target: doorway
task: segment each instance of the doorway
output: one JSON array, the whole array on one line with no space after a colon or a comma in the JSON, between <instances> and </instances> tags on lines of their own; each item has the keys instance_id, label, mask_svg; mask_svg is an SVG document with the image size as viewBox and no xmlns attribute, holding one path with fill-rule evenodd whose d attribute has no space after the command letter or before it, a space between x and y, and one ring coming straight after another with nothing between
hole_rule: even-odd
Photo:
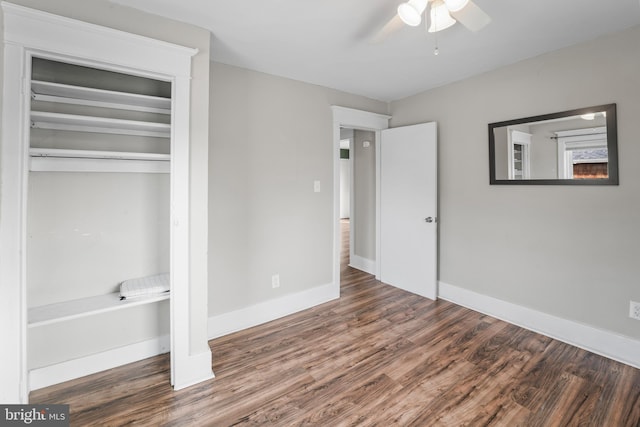
<instances>
[{"instance_id":1,"label":"doorway","mask_svg":"<svg viewBox=\"0 0 640 427\"><path fill-rule=\"evenodd\" d=\"M340 174L340 145L342 129L358 129L373 132L376 142L380 137L380 130L388 128L388 122L391 116L368 112L337 106L332 106L333 120L333 144L334 172L333 181L334 207L333 212L334 235L333 242L333 291L337 298L340 294L341 229L340 198L340 187L341 183ZM377 202L379 184L376 176L375 191L376 206L375 211L375 231L378 227ZM378 259L379 244L375 237L375 259ZM375 159L379 159L377 144L373 148ZM378 265L373 270L378 276Z\"/></svg>"},{"instance_id":2,"label":"doorway","mask_svg":"<svg viewBox=\"0 0 640 427\"><path fill-rule=\"evenodd\" d=\"M334 247L333 284L337 298L340 294L340 266L341 232L340 209L340 154L341 128L371 130L375 135L375 197L375 268L375 278L388 284L433 299L437 297L437 124L434 122L388 129L389 116L341 107L333 106L334 194ZM383 246L386 254L381 257Z\"/></svg>"},{"instance_id":3,"label":"doorway","mask_svg":"<svg viewBox=\"0 0 640 427\"><path fill-rule=\"evenodd\" d=\"M340 128L340 218L344 233L348 233L349 243L347 249L348 253L342 255L347 261L349 266L371 274L376 274L376 136L375 131L349 128Z\"/></svg>"}]
</instances>

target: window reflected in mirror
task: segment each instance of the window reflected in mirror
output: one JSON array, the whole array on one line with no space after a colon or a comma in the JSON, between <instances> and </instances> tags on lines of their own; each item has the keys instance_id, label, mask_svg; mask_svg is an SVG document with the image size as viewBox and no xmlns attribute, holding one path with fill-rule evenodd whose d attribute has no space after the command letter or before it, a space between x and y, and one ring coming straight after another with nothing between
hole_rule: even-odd
<instances>
[{"instance_id":1,"label":"window reflected in mirror","mask_svg":"<svg viewBox=\"0 0 640 427\"><path fill-rule=\"evenodd\" d=\"M580 109L489 124L490 184L519 184L618 185L616 110L615 104Z\"/></svg>"}]
</instances>

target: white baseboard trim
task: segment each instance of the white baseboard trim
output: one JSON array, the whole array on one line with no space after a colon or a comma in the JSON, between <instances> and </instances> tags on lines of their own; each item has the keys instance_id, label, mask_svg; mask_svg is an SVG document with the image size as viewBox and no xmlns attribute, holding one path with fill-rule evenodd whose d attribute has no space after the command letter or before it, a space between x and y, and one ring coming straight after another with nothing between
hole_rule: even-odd
<instances>
[{"instance_id":1,"label":"white baseboard trim","mask_svg":"<svg viewBox=\"0 0 640 427\"><path fill-rule=\"evenodd\" d=\"M439 281L439 298L446 300L505 321L591 352L640 369L640 341L570 320L565 319L515 304L484 295Z\"/></svg>"},{"instance_id":2,"label":"white baseboard trim","mask_svg":"<svg viewBox=\"0 0 640 427\"><path fill-rule=\"evenodd\" d=\"M376 269L376 261L355 255L350 255L349 266L367 273L375 275Z\"/></svg>"},{"instance_id":3,"label":"white baseboard trim","mask_svg":"<svg viewBox=\"0 0 640 427\"><path fill-rule=\"evenodd\" d=\"M157 338L87 356L44 367L34 369L29 372L29 386L31 391L46 387L127 364L168 352L170 345L170 340L168 334Z\"/></svg>"},{"instance_id":4,"label":"white baseboard trim","mask_svg":"<svg viewBox=\"0 0 640 427\"><path fill-rule=\"evenodd\" d=\"M208 323L208 333L209 339L220 337L235 332L275 320L286 316L321 304L339 298L339 287L334 284L327 284L304 291L284 296L230 312L210 317Z\"/></svg>"}]
</instances>

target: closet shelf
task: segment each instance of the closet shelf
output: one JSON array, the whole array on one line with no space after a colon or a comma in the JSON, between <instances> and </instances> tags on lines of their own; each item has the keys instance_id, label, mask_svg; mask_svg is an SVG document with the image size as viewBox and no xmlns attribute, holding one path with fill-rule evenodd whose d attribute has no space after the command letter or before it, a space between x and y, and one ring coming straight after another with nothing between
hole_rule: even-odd
<instances>
[{"instance_id":1,"label":"closet shelf","mask_svg":"<svg viewBox=\"0 0 640 427\"><path fill-rule=\"evenodd\" d=\"M116 109L134 111L148 112L168 115L171 114L171 99L161 97L114 91L48 82L44 81L31 80L31 96L33 100L40 101Z\"/></svg>"},{"instance_id":2,"label":"closet shelf","mask_svg":"<svg viewBox=\"0 0 640 427\"><path fill-rule=\"evenodd\" d=\"M163 123L118 119L99 117L67 114L37 111L31 111L31 127L41 129L60 130L99 133L129 135L146 136L164 138L170 138L171 125Z\"/></svg>"},{"instance_id":3,"label":"closet shelf","mask_svg":"<svg viewBox=\"0 0 640 427\"><path fill-rule=\"evenodd\" d=\"M31 147L29 151L31 157L73 158L94 159L106 159L129 160L162 161L170 161L171 154L148 153L128 152L107 151L85 150L67 149L35 148Z\"/></svg>"},{"instance_id":4,"label":"closet shelf","mask_svg":"<svg viewBox=\"0 0 640 427\"><path fill-rule=\"evenodd\" d=\"M29 308L28 313L28 327L31 328L84 317L93 315L157 302L170 299L168 293L155 296L125 300L120 300L119 292L109 294L102 295L47 305Z\"/></svg>"}]
</instances>

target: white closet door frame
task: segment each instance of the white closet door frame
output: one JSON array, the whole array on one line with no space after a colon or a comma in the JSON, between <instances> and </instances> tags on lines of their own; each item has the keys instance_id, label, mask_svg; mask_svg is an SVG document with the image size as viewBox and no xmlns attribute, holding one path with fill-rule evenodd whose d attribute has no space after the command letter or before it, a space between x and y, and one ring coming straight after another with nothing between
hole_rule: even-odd
<instances>
[{"instance_id":1,"label":"white closet door frame","mask_svg":"<svg viewBox=\"0 0 640 427\"><path fill-rule=\"evenodd\" d=\"M2 2L4 17L4 60L2 114L2 131L0 145L0 324L3 332L3 341L0 350L0 401L6 403L28 403L28 376L26 358L26 222L26 205L28 178L29 120L28 94L30 89L30 65L32 56L47 58L172 82L171 174L171 245L170 266L172 290L171 295L171 382L178 389L212 377L210 355L192 355L190 349L190 287L189 266L190 230L189 165L190 145L189 126L191 58L197 50L43 12L8 3Z\"/></svg>"}]
</instances>

